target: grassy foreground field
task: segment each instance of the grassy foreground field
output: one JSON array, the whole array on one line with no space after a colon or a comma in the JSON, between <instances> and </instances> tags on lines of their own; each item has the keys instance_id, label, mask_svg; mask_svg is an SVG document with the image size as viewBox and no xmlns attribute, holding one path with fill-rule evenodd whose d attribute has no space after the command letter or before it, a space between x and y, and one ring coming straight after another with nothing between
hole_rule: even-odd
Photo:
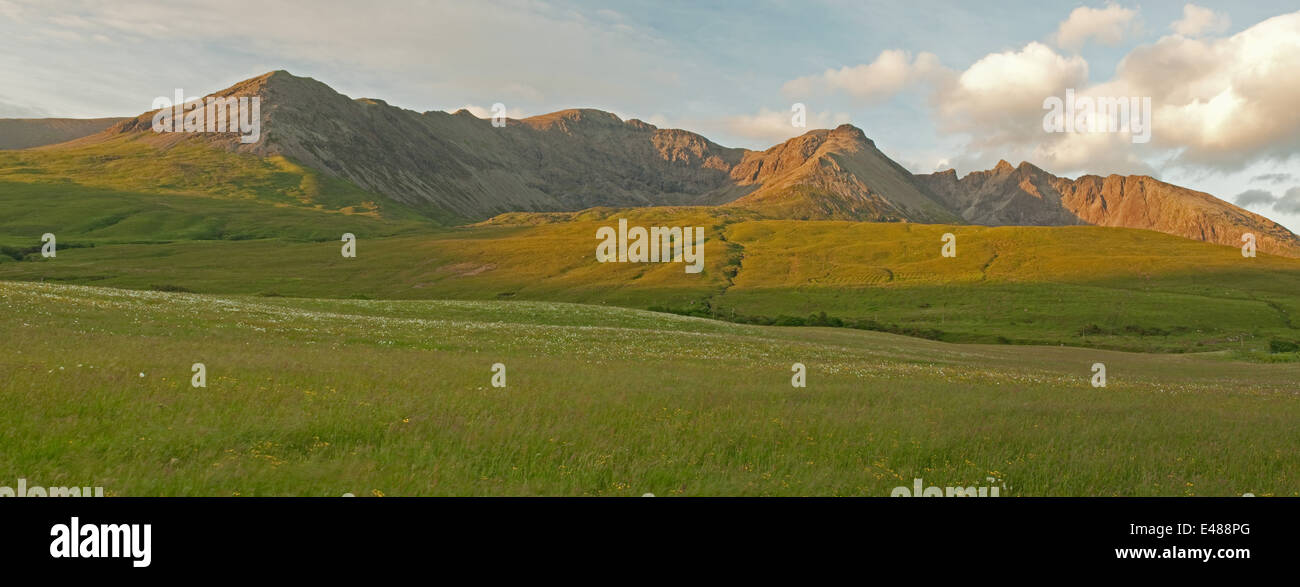
<instances>
[{"instance_id":1,"label":"grassy foreground field","mask_svg":"<svg viewBox=\"0 0 1300 587\"><path fill-rule=\"evenodd\" d=\"M1157 355L1074 348L954 344L848 329L753 326L620 308L545 302L319 300L152 292L0 281L0 471L11 484L18 476L46 486L94 484L114 495L637 495L883 495L918 478L937 486L1007 485L1002 495L1296 495L1300 489L1299 363L1253 364L1211 354ZM1093 362L1106 363L1109 385L1099 390L1088 384ZM791 388L791 363L808 365L808 388ZM207 367L207 388L190 387L192 363ZM494 362L506 365L507 387L490 385Z\"/></svg>"}]
</instances>

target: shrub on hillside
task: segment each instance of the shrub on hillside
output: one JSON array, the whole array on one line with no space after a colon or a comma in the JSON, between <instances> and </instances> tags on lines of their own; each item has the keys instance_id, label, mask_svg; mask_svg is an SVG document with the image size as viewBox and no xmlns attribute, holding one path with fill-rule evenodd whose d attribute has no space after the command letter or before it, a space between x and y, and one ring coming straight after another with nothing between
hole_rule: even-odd
<instances>
[{"instance_id":1,"label":"shrub on hillside","mask_svg":"<svg viewBox=\"0 0 1300 587\"><path fill-rule=\"evenodd\" d=\"M1270 339L1269 348L1271 353L1283 353L1300 351L1300 344L1294 341L1279 339Z\"/></svg>"}]
</instances>

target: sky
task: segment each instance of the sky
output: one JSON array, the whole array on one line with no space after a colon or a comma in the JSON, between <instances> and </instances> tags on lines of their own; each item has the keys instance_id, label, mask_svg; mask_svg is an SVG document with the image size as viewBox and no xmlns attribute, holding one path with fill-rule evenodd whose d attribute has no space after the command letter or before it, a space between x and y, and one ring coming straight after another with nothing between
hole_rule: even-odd
<instances>
[{"instance_id":1,"label":"sky","mask_svg":"<svg viewBox=\"0 0 1300 587\"><path fill-rule=\"evenodd\" d=\"M0 0L0 117L73 117L132 116L149 110L154 96L171 96L177 87L198 96L278 68L319 80L350 97L370 97L416 111L468 109L484 117L499 102L513 118L578 107L598 108L658 125L690 129L726 146L762 149L808 130L850 123L862 128L883 152L918 174L954 167L960 174L1024 160L1062 176L1140 173L1213 194L1300 231L1300 13L1295 1L1216 2L874 1L675 2L671 1L278 1ZM1141 142L1131 132L1075 133L1044 131L1044 99L1068 92L1080 97L1151 99L1149 141ZM807 129L791 125L792 104L805 105Z\"/></svg>"}]
</instances>

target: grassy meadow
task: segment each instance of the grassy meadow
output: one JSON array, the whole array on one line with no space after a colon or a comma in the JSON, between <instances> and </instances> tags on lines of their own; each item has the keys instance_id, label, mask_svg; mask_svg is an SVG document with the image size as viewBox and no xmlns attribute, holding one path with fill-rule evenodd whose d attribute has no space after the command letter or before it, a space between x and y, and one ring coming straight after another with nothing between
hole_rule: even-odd
<instances>
[{"instance_id":1,"label":"grassy meadow","mask_svg":"<svg viewBox=\"0 0 1300 587\"><path fill-rule=\"evenodd\" d=\"M851 329L754 326L621 308L549 302L338 300L185 294L0 281L0 335L8 343L0 361L0 470L46 485L100 485L113 495L523 495L883 495L919 476L932 485L985 486L990 476L1010 495L1296 495L1300 467L1296 363L1251 364L1212 355L1160 355L1062 347L955 344ZM1107 364L1109 386L1095 389L1088 383L1094 361ZM807 365L807 388L790 386L792 363ZM191 388L191 364L206 364L207 387ZM491 386L493 363L506 365L506 388Z\"/></svg>"},{"instance_id":2,"label":"grassy meadow","mask_svg":"<svg viewBox=\"0 0 1300 587\"><path fill-rule=\"evenodd\" d=\"M770 220L731 208L594 209L572 214L508 214L471 226L428 214L282 160L122 141L0 154L0 484L22 477L44 486L100 484L112 495L884 495L917 477L937 486L1003 486L1002 495L1298 495L1300 356L1277 345L1300 340L1300 262L1138 230L1085 227L1002 227ZM642 225L706 227L704 272L688 275L681 264L595 263L595 230L620 218ZM791 387L791 365L807 365L807 388ZM343 233L357 235L357 258L340 256ZM207 365L207 387L190 387L193 363ZM41 235L57 235L57 257L41 257ZM957 257L940 257L941 235L957 237ZM1089 385L1096 362L1107 365L1107 387ZM506 365L507 387L491 386L494 363Z\"/></svg>"}]
</instances>

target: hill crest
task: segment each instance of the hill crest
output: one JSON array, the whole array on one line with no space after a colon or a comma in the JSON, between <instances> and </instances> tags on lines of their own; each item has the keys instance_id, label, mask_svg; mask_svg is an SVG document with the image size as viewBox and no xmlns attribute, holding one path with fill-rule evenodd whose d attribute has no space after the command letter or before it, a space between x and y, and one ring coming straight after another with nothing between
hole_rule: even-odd
<instances>
[{"instance_id":1,"label":"hill crest","mask_svg":"<svg viewBox=\"0 0 1300 587\"><path fill-rule=\"evenodd\" d=\"M1048 226L1086 225L1147 229L1191 239L1239 247L1245 233L1255 234L1258 250L1290 256L1300 256L1300 238L1277 223L1208 194L1175 185L1144 175L1085 175L1073 180L1051 174L1027 162L1014 167L1003 161L988 171L974 171L959 179L953 170L916 176L919 183L966 222L990 226L1025 225Z\"/></svg>"},{"instance_id":2,"label":"hill crest","mask_svg":"<svg viewBox=\"0 0 1300 587\"><path fill-rule=\"evenodd\" d=\"M417 209L474 222L507 212L575 211L593 207L696 206L728 205L773 218L1030 225L1089 224L1149 229L1199 240L1239 246L1242 232L1256 233L1262 251L1300 256L1300 238L1274 222L1208 195L1143 176L1084 176L1074 180L1057 177L1025 161L1014 167L1004 159L991 169L958 177L954 171L915 176L879 150L860 128L851 125L811 130L762 151L724 147L691 130L668 129L591 108L570 109L508 121L501 128L464 110L416 112L373 98L350 99L319 81L278 70L232 85L212 95L261 97L261 141L243 145L234 134L152 133L152 112L124 120L103 131L66 144L83 147L127 136L162 149L197 143L261 157L282 157Z\"/></svg>"}]
</instances>

